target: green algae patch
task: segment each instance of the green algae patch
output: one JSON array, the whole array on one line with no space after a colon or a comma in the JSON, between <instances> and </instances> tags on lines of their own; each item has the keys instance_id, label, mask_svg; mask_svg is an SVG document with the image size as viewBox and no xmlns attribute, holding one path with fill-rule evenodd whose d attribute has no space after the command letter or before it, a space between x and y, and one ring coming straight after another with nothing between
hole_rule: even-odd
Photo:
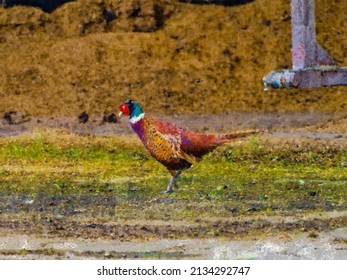
<instances>
[{"instance_id":1,"label":"green algae patch","mask_svg":"<svg viewBox=\"0 0 347 280\"><path fill-rule=\"evenodd\" d=\"M102 224L113 223L147 225L154 221L185 224L177 233L168 225L149 232L145 227L137 237L150 239L160 236L166 238L199 237L207 238L212 237L256 234L268 231L269 224L258 220L258 215L291 217L318 212L347 211L347 155L344 144L337 141L326 143L301 141L299 146L296 141L282 141L260 137L251 138L240 143L233 143L221 147L191 168L183 172L178 182L179 186L171 195L164 192L171 176L166 169L152 158L133 136L110 137L81 136L57 130L43 130L24 136L0 138L0 223L2 230L15 221L25 224L29 221L35 221L38 233L48 226L57 225L50 234L72 234L64 223L76 225L80 223L84 232L93 230L96 235L104 230L97 228ZM243 219L252 219L252 223L237 227L246 229L239 231L229 225L214 227L209 223L236 217ZM301 223L289 226L278 226L279 230L298 230L306 227ZM324 223L328 229L335 226L334 222ZM115 236L126 240L127 233ZM201 221L207 225L201 227ZM317 229L310 224L312 230ZM196 222L199 226L192 226ZM347 222L342 219L342 224Z\"/></svg>"}]
</instances>

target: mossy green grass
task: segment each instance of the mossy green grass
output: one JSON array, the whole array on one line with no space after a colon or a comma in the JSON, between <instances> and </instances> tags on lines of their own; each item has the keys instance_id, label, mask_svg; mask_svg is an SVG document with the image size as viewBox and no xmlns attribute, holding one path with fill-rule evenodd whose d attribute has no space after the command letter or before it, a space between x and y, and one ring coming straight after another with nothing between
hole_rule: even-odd
<instances>
[{"instance_id":1,"label":"mossy green grass","mask_svg":"<svg viewBox=\"0 0 347 280\"><path fill-rule=\"evenodd\" d=\"M101 137L91 136L80 136L63 131L53 130L43 130L24 136L0 138L0 198L2 202L1 213L34 213L41 211L52 214L75 215L82 207L84 214L109 216L110 220L127 219L174 220L190 221L203 218L207 219L226 218L233 216L249 216L258 214L275 215L282 213L293 215L298 212L347 210L347 152L342 148L303 144L299 146L289 142L271 143L261 137L254 137L240 143L227 145L208 155L199 163L182 173L178 187L171 195L164 192L170 176L166 169L153 159L134 136Z\"/></svg>"}]
</instances>

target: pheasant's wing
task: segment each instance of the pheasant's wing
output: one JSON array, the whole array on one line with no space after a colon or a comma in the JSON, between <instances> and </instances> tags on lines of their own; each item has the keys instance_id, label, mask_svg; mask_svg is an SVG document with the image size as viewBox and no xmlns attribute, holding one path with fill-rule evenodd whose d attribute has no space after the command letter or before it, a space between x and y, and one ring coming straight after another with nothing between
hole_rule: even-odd
<instances>
[{"instance_id":1,"label":"pheasant's wing","mask_svg":"<svg viewBox=\"0 0 347 280\"><path fill-rule=\"evenodd\" d=\"M183 159L192 164L196 163L199 160L193 155L189 154L182 150L181 139L182 138L178 135L170 134L164 134L159 131L157 131L157 134L161 136L161 138L165 140L170 146L172 151L172 157Z\"/></svg>"},{"instance_id":2,"label":"pheasant's wing","mask_svg":"<svg viewBox=\"0 0 347 280\"><path fill-rule=\"evenodd\" d=\"M179 136L182 129L176 125L162 120L160 119L154 119L153 117L153 124L156 130L157 131L165 135L168 135Z\"/></svg>"},{"instance_id":3,"label":"pheasant's wing","mask_svg":"<svg viewBox=\"0 0 347 280\"><path fill-rule=\"evenodd\" d=\"M183 159L192 164L196 163L199 159L193 155L182 149L182 133L183 129L173 124L157 119L153 122L156 133L162 138L162 139L170 145L175 157Z\"/></svg>"},{"instance_id":4,"label":"pheasant's wing","mask_svg":"<svg viewBox=\"0 0 347 280\"><path fill-rule=\"evenodd\" d=\"M218 144L216 135L209 134L205 134L193 132L187 129L179 127L174 124L165 122L159 119L155 124L156 130L163 134L168 136L172 135L176 137L176 141L179 141L179 149L181 153L184 153L191 157L194 157L196 161L204 155L209 152L213 150Z\"/></svg>"}]
</instances>

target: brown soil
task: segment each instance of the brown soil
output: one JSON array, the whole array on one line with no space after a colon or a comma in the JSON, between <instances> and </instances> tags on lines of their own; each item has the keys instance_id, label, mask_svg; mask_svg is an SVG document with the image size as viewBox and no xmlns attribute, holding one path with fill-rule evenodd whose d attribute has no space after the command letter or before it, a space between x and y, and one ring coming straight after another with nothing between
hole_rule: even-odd
<instances>
[{"instance_id":1,"label":"brown soil","mask_svg":"<svg viewBox=\"0 0 347 280\"><path fill-rule=\"evenodd\" d=\"M218 133L225 133L237 130L257 128L266 134L261 137L272 140L278 141L278 138L287 139L296 139L301 142L308 141L313 145L318 143L311 141L320 139L331 140L337 140L336 143L340 143L342 147L346 145L347 133L347 117L346 113L271 113L246 112L225 112L217 114L176 115L170 116L158 115L162 118L179 125L196 131ZM63 129L81 135L113 136L117 135L135 136L126 118L115 118L112 114L100 116L96 116L90 119L85 123L81 123L78 117L54 117L56 118L34 117L26 118L20 114L7 112L6 115L11 117L0 119L0 137L12 136L21 134L34 132L38 129L44 129L48 128L59 129Z\"/></svg>"},{"instance_id":2,"label":"brown soil","mask_svg":"<svg viewBox=\"0 0 347 280\"><path fill-rule=\"evenodd\" d=\"M290 66L290 9L288 1L258 0L245 5L235 6L194 5L177 1L151 0L113 1L105 0L81 0L63 5L50 14L45 13L38 9L27 7L0 8L0 114L10 111L20 112L24 117L33 116L45 117L56 116L76 117L85 110L92 118L116 111L119 103L129 98L138 100L146 110L159 114L217 113L236 110L274 112L280 111L345 112L347 108L346 87L337 87L303 90L280 90L264 93L261 78L272 70ZM347 65L347 37L346 18L347 2L343 0L316 0L316 7L318 40L330 53L339 65ZM115 21L105 17L105 10L112 10L116 17Z\"/></svg>"},{"instance_id":3,"label":"brown soil","mask_svg":"<svg viewBox=\"0 0 347 280\"><path fill-rule=\"evenodd\" d=\"M67 216L47 217L41 216L40 221L26 220L25 219L13 221L5 220L1 220L0 227L0 231L1 235L12 234L12 233L37 235L45 237L76 238L95 239L99 238L106 239L113 239L123 241L150 240L155 240L167 238L220 238L237 239L241 238L246 239L259 237L259 231L265 236L269 236L286 232L290 233L300 230L307 232L315 230L323 232L345 226L347 222L347 218L344 211L339 217L330 217L321 213L310 216L305 214L285 219L285 214L278 217L270 216L256 216L249 219L245 218L235 218L207 220L202 219L187 223L175 221L143 221L139 220L133 221L128 221L110 222L109 220L95 219L95 222L91 221L86 221L77 217L72 218Z\"/></svg>"}]
</instances>

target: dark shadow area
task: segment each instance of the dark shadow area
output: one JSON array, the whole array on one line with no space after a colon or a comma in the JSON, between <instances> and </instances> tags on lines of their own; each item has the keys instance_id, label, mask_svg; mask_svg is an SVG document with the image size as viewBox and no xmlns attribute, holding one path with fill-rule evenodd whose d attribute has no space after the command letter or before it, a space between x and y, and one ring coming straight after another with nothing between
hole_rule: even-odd
<instances>
[{"instance_id":1,"label":"dark shadow area","mask_svg":"<svg viewBox=\"0 0 347 280\"><path fill-rule=\"evenodd\" d=\"M9 8L18 5L28 6L37 7L41 9L45 12L50 13L54 11L57 8L65 3L75 1L73 0L1 0L0 4L5 8Z\"/></svg>"},{"instance_id":2,"label":"dark shadow area","mask_svg":"<svg viewBox=\"0 0 347 280\"><path fill-rule=\"evenodd\" d=\"M180 0L178 1L187 3L196 4L214 4L219 5L230 6L241 5L253 2L255 0Z\"/></svg>"}]
</instances>

